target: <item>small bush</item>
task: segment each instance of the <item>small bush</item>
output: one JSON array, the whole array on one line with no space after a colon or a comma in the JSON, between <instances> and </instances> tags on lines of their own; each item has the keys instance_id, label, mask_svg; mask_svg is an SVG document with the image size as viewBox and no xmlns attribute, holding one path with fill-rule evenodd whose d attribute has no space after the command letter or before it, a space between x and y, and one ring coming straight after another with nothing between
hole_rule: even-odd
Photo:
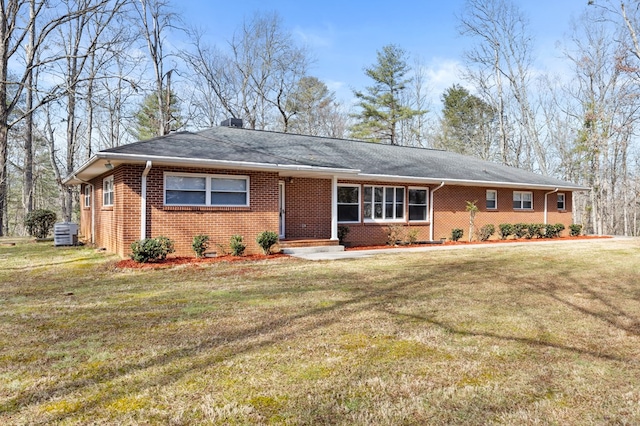
<instances>
[{"instance_id":1,"label":"small bush","mask_svg":"<svg viewBox=\"0 0 640 426\"><path fill-rule=\"evenodd\" d=\"M527 225L528 232L526 238L530 239L533 238L542 238L543 236L543 230L546 226L544 224L532 223Z\"/></svg>"},{"instance_id":2,"label":"small bush","mask_svg":"<svg viewBox=\"0 0 640 426\"><path fill-rule=\"evenodd\" d=\"M408 229L406 235L406 242L410 245L414 244L417 242L417 238L419 231L418 229Z\"/></svg>"},{"instance_id":3,"label":"small bush","mask_svg":"<svg viewBox=\"0 0 640 426\"><path fill-rule=\"evenodd\" d=\"M515 235L516 239L519 239L524 237L529 234L528 233L528 225L523 223L516 223L513 227L513 235Z\"/></svg>"},{"instance_id":4,"label":"small bush","mask_svg":"<svg viewBox=\"0 0 640 426\"><path fill-rule=\"evenodd\" d=\"M499 227L499 235L502 240L506 239L510 236L514 234L514 225L510 224L500 224Z\"/></svg>"},{"instance_id":5,"label":"small bush","mask_svg":"<svg viewBox=\"0 0 640 426\"><path fill-rule=\"evenodd\" d=\"M192 246L197 258L201 258L209 247L209 236L205 235L196 235L193 239Z\"/></svg>"},{"instance_id":6,"label":"small bush","mask_svg":"<svg viewBox=\"0 0 640 426\"><path fill-rule=\"evenodd\" d=\"M481 241L487 241L495 232L495 226L492 224L488 224L481 227L478 234L478 239Z\"/></svg>"},{"instance_id":7,"label":"small bush","mask_svg":"<svg viewBox=\"0 0 640 426\"><path fill-rule=\"evenodd\" d=\"M271 250L272 246L278 242L278 233L271 231L264 231L258 235L256 240L262 249L264 254L267 255L271 254Z\"/></svg>"},{"instance_id":8,"label":"small bush","mask_svg":"<svg viewBox=\"0 0 640 426\"><path fill-rule=\"evenodd\" d=\"M578 224L572 224L569 226L570 232L570 236L580 236L582 232L582 225Z\"/></svg>"},{"instance_id":9,"label":"small bush","mask_svg":"<svg viewBox=\"0 0 640 426\"><path fill-rule=\"evenodd\" d=\"M343 225L339 225L338 228L338 237L340 245L344 245L346 237L350 231L350 227Z\"/></svg>"},{"instance_id":10,"label":"small bush","mask_svg":"<svg viewBox=\"0 0 640 426\"><path fill-rule=\"evenodd\" d=\"M453 241L457 241L461 239L463 235L463 230L459 228L454 228L456 229L452 229L451 236L451 240Z\"/></svg>"},{"instance_id":11,"label":"small bush","mask_svg":"<svg viewBox=\"0 0 640 426\"><path fill-rule=\"evenodd\" d=\"M387 244L393 246L397 245L397 242L403 240L403 232L404 234L403 226L398 224L392 224L387 227Z\"/></svg>"},{"instance_id":12,"label":"small bush","mask_svg":"<svg viewBox=\"0 0 640 426\"><path fill-rule=\"evenodd\" d=\"M44 239L49 235L57 219L55 212L43 209L36 209L26 215L24 223L28 233L35 238Z\"/></svg>"},{"instance_id":13,"label":"small bush","mask_svg":"<svg viewBox=\"0 0 640 426\"><path fill-rule=\"evenodd\" d=\"M548 238L556 238L560 236L560 234L565 228L563 224L548 224L546 225L545 226L545 237Z\"/></svg>"},{"instance_id":14,"label":"small bush","mask_svg":"<svg viewBox=\"0 0 640 426\"><path fill-rule=\"evenodd\" d=\"M243 256L246 246L243 242L243 237L239 235L232 235L230 244L231 250L231 254L234 256Z\"/></svg>"},{"instance_id":15,"label":"small bush","mask_svg":"<svg viewBox=\"0 0 640 426\"><path fill-rule=\"evenodd\" d=\"M167 255L174 252L174 248L173 241L168 238L160 236L160 237L145 239L136 241L131 244L131 248L132 252L131 257L135 262L141 263L152 262L166 259Z\"/></svg>"}]
</instances>

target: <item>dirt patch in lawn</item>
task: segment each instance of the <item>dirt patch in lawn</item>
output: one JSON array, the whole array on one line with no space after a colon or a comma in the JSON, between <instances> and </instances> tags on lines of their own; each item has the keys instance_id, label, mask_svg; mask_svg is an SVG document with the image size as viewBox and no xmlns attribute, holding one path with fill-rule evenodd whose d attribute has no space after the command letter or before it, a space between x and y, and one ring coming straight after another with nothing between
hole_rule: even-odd
<instances>
[{"instance_id":1,"label":"dirt patch in lawn","mask_svg":"<svg viewBox=\"0 0 640 426\"><path fill-rule=\"evenodd\" d=\"M411 244L399 244L394 246L386 245L377 245L373 246L369 245L348 247L344 249L348 251L355 250L367 250L376 249L399 248L406 248L422 246L439 246L466 245L489 244L498 244L513 243L530 242L553 241L579 240L600 239L604 239L613 238L610 236L568 236L552 239L515 239L479 241L456 241L434 242L426 242Z\"/></svg>"},{"instance_id":2,"label":"dirt patch in lawn","mask_svg":"<svg viewBox=\"0 0 640 426\"><path fill-rule=\"evenodd\" d=\"M233 256L229 255L207 258L181 257L172 257L159 261L143 263L138 263L131 259L126 259L118 261L115 266L116 268L127 269L158 268L166 268L181 265L198 265L225 262L252 262L266 260L272 260L286 258L290 257L284 254L276 253L277 254L265 255L261 254L241 256Z\"/></svg>"}]
</instances>

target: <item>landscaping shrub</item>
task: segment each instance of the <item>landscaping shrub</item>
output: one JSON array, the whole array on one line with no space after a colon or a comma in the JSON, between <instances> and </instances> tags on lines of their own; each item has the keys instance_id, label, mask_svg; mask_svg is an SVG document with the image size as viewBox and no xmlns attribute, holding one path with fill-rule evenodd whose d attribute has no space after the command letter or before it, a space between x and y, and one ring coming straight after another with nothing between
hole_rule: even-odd
<instances>
[{"instance_id":1,"label":"landscaping shrub","mask_svg":"<svg viewBox=\"0 0 640 426\"><path fill-rule=\"evenodd\" d=\"M516 239L519 239L524 237L529 234L528 233L528 225L523 223L517 223L513 225L513 235L515 235Z\"/></svg>"},{"instance_id":2,"label":"landscaping shrub","mask_svg":"<svg viewBox=\"0 0 640 426\"><path fill-rule=\"evenodd\" d=\"M24 223L28 233L35 238L43 239L47 237L51 231L56 221L57 217L54 211L43 209L36 209L26 215Z\"/></svg>"},{"instance_id":3,"label":"landscaping shrub","mask_svg":"<svg viewBox=\"0 0 640 426\"><path fill-rule=\"evenodd\" d=\"M197 258L202 258L209 245L209 236L205 235L196 235L193 239L192 246Z\"/></svg>"},{"instance_id":4,"label":"landscaping shrub","mask_svg":"<svg viewBox=\"0 0 640 426\"><path fill-rule=\"evenodd\" d=\"M527 229L528 231L526 237L527 238L529 239L534 238L542 238L543 236L543 229L545 229L545 225L543 224L536 223L532 223L527 225Z\"/></svg>"},{"instance_id":5,"label":"landscaping shrub","mask_svg":"<svg viewBox=\"0 0 640 426\"><path fill-rule=\"evenodd\" d=\"M406 235L406 242L410 245L414 244L417 242L417 238L419 231L418 229L408 229Z\"/></svg>"},{"instance_id":6,"label":"landscaping shrub","mask_svg":"<svg viewBox=\"0 0 640 426\"><path fill-rule=\"evenodd\" d=\"M262 249L264 254L267 255L271 254L271 250L272 246L278 242L278 233L271 231L264 231L258 235L256 240Z\"/></svg>"},{"instance_id":7,"label":"landscaping shrub","mask_svg":"<svg viewBox=\"0 0 640 426\"><path fill-rule=\"evenodd\" d=\"M499 235L502 240L506 239L510 236L514 234L514 225L510 224L500 224L499 227Z\"/></svg>"},{"instance_id":8,"label":"landscaping shrub","mask_svg":"<svg viewBox=\"0 0 640 426\"><path fill-rule=\"evenodd\" d=\"M243 237L239 235L233 235L231 238L230 246L231 250L231 254L234 256L241 256L243 255L246 248L246 246L243 242Z\"/></svg>"},{"instance_id":9,"label":"landscaping shrub","mask_svg":"<svg viewBox=\"0 0 640 426\"><path fill-rule=\"evenodd\" d=\"M402 241L403 237L404 230L402 225L396 224L392 224L387 227L387 244L393 246L397 245L397 241Z\"/></svg>"},{"instance_id":10,"label":"landscaping shrub","mask_svg":"<svg viewBox=\"0 0 640 426\"><path fill-rule=\"evenodd\" d=\"M489 239L495 232L495 226L492 224L488 224L481 227L478 234L478 239L481 241L485 241Z\"/></svg>"},{"instance_id":11,"label":"landscaping shrub","mask_svg":"<svg viewBox=\"0 0 640 426\"><path fill-rule=\"evenodd\" d=\"M463 234L463 230L459 228L454 228L456 229L452 229L451 238L452 241L457 241L462 238Z\"/></svg>"},{"instance_id":12,"label":"landscaping shrub","mask_svg":"<svg viewBox=\"0 0 640 426\"><path fill-rule=\"evenodd\" d=\"M338 237L340 245L344 245L346 236L350 232L350 228L347 226L343 225L339 225L338 228Z\"/></svg>"},{"instance_id":13,"label":"landscaping shrub","mask_svg":"<svg viewBox=\"0 0 640 426\"><path fill-rule=\"evenodd\" d=\"M578 224L572 224L569 226L570 232L570 236L577 236L581 235L582 229L582 225Z\"/></svg>"},{"instance_id":14,"label":"landscaping shrub","mask_svg":"<svg viewBox=\"0 0 640 426\"><path fill-rule=\"evenodd\" d=\"M560 234L565 228L563 224L557 223L559 224L549 224L545 225L545 237L548 238L556 238L560 236Z\"/></svg>"},{"instance_id":15,"label":"landscaping shrub","mask_svg":"<svg viewBox=\"0 0 640 426\"><path fill-rule=\"evenodd\" d=\"M173 241L168 238L160 236L160 237L139 240L132 243L131 248L132 252L131 257L135 262L143 263L166 259L167 255L174 252L174 248Z\"/></svg>"}]
</instances>

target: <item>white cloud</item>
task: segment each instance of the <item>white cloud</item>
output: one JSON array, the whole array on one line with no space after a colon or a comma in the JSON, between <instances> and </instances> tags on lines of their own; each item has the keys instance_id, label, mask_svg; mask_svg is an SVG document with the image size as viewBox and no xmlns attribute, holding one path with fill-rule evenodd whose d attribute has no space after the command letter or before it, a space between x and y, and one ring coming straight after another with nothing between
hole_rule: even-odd
<instances>
[{"instance_id":1,"label":"white cloud","mask_svg":"<svg viewBox=\"0 0 640 426\"><path fill-rule=\"evenodd\" d=\"M302 41L304 45L310 48L327 48L332 46L334 37L334 32L331 25L327 25L319 30L315 29L306 29L299 26L294 27L293 32L294 36L298 37Z\"/></svg>"}]
</instances>

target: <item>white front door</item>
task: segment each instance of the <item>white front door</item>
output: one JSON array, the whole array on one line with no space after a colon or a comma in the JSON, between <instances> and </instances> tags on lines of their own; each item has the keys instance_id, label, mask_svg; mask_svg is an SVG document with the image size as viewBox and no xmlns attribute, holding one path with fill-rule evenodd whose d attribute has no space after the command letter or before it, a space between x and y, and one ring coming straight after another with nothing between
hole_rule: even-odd
<instances>
[{"instance_id":1,"label":"white front door","mask_svg":"<svg viewBox=\"0 0 640 426\"><path fill-rule=\"evenodd\" d=\"M285 237L285 183L281 180L279 183L279 238L284 239Z\"/></svg>"}]
</instances>

